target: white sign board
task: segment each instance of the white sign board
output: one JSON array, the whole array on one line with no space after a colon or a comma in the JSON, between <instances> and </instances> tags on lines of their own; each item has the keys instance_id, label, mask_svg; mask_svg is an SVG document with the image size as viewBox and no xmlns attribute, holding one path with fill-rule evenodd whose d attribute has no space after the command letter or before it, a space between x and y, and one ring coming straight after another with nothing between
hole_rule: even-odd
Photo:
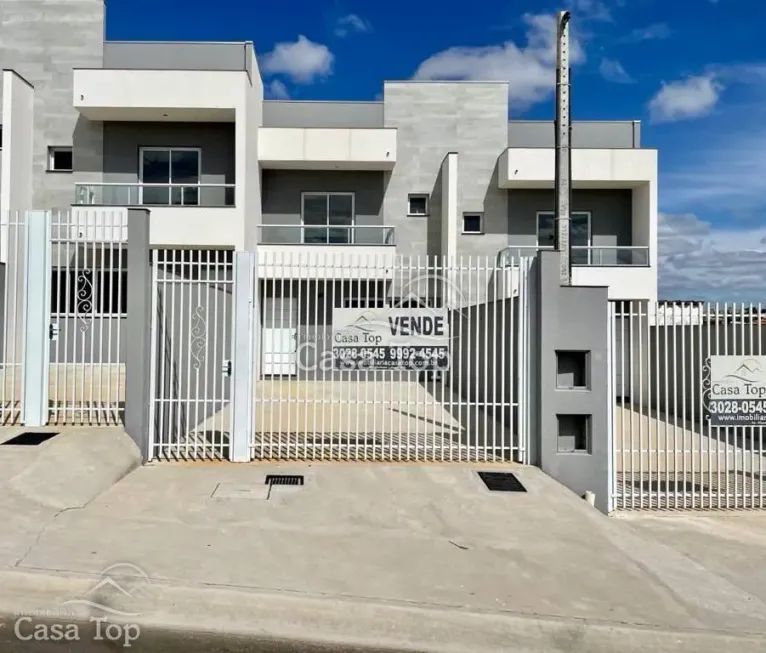
<instances>
[{"instance_id":1,"label":"white sign board","mask_svg":"<svg viewBox=\"0 0 766 653\"><path fill-rule=\"evenodd\" d=\"M333 312L332 348L335 369L358 370L444 371L449 369L450 346L448 314L446 309L424 308L336 308Z\"/></svg>"},{"instance_id":2,"label":"white sign board","mask_svg":"<svg viewBox=\"0 0 766 653\"><path fill-rule=\"evenodd\" d=\"M766 425L766 356L712 355L710 359L710 380L706 398L711 426L759 426Z\"/></svg>"}]
</instances>

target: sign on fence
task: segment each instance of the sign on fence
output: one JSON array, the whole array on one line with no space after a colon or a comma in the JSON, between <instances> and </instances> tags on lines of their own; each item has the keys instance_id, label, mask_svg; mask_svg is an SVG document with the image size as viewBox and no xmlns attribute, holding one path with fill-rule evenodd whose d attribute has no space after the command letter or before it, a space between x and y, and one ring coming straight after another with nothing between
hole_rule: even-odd
<instances>
[{"instance_id":1,"label":"sign on fence","mask_svg":"<svg viewBox=\"0 0 766 653\"><path fill-rule=\"evenodd\" d=\"M707 394L707 404L711 426L766 426L766 356L711 355L710 360L710 371L709 388Z\"/></svg>"},{"instance_id":2,"label":"sign on fence","mask_svg":"<svg viewBox=\"0 0 766 653\"><path fill-rule=\"evenodd\" d=\"M335 308L333 312L333 338L332 347L335 369L358 370L444 371L449 369L450 347L448 315L446 309L424 308L398 308L391 307L358 309L348 308Z\"/></svg>"}]
</instances>

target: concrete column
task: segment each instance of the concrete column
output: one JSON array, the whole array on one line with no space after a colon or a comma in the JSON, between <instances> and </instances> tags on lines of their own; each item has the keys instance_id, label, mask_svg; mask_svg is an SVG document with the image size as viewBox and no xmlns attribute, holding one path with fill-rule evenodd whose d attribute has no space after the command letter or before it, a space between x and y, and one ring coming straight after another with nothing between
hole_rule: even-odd
<instances>
[{"instance_id":1,"label":"concrete column","mask_svg":"<svg viewBox=\"0 0 766 653\"><path fill-rule=\"evenodd\" d=\"M23 374L22 397L22 421L25 426L36 427L47 425L49 408L48 403L50 356L50 337L51 319L50 314L51 270L50 266L51 250L50 215L44 211L27 211L26 216L26 239L27 247L24 270L25 280L25 289L23 315Z\"/></svg>"},{"instance_id":2,"label":"concrete column","mask_svg":"<svg viewBox=\"0 0 766 653\"><path fill-rule=\"evenodd\" d=\"M151 264L149 241L149 211L145 209L128 209L127 275L127 318L125 326L126 331L126 373L125 430L139 447L143 461L148 460L151 441L149 414L150 409L151 353L151 309L152 305Z\"/></svg>"},{"instance_id":3,"label":"concrete column","mask_svg":"<svg viewBox=\"0 0 766 653\"><path fill-rule=\"evenodd\" d=\"M234 309L232 345L233 358L232 363L232 424L230 458L231 462L250 462L250 442L253 424L254 385L255 333L254 325L255 291L255 268L256 254L249 252L236 252L234 260Z\"/></svg>"},{"instance_id":4,"label":"concrete column","mask_svg":"<svg viewBox=\"0 0 766 653\"><path fill-rule=\"evenodd\" d=\"M559 252L539 252L536 266L538 342L537 371L538 400L537 411L538 457L536 461L544 471L580 496L589 491L595 493L596 507L606 513L610 508L610 465L612 429L609 405L614 399L609 390L608 357L608 300L606 287L564 287L559 284Z\"/></svg>"}]
</instances>

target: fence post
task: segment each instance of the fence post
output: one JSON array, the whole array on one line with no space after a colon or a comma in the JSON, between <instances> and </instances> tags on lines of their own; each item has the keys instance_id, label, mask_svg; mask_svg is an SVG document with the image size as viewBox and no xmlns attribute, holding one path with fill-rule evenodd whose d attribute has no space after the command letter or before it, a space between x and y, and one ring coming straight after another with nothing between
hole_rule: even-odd
<instances>
[{"instance_id":1,"label":"fence post","mask_svg":"<svg viewBox=\"0 0 766 653\"><path fill-rule=\"evenodd\" d=\"M234 265L234 311L232 345L232 426L230 456L231 462L249 462L251 458L250 453L250 440L253 427L254 377L253 367L255 350L254 314L256 254L249 252L235 252Z\"/></svg>"},{"instance_id":2,"label":"fence post","mask_svg":"<svg viewBox=\"0 0 766 653\"><path fill-rule=\"evenodd\" d=\"M50 215L47 211L27 211L26 216L26 226L25 289L23 315L23 357L22 422L25 426L38 427L48 424L49 406L50 340L51 319L50 314L50 281L51 240Z\"/></svg>"},{"instance_id":3,"label":"fence post","mask_svg":"<svg viewBox=\"0 0 766 653\"><path fill-rule=\"evenodd\" d=\"M151 441L149 415L150 408L151 342L151 308L152 304L151 267L149 240L149 211L145 209L128 209L127 244L127 309L125 347L126 354L125 367L125 430L139 448L143 462L147 460Z\"/></svg>"}]
</instances>

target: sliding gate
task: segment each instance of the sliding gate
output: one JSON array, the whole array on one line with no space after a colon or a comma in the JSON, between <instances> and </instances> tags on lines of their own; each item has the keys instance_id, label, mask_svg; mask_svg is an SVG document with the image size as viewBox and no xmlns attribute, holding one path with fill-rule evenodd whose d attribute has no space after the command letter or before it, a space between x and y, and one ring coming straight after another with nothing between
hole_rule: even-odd
<instances>
[{"instance_id":1,"label":"sliding gate","mask_svg":"<svg viewBox=\"0 0 766 653\"><path fill-rule=\"evenodd\" d=\"M388 257L384 259L322 256L259 255L256 263L254 324L260 329L256 354L251 454L254 459L393 461L527 461L528 406L526 399L529 312L526 297L528 260L500 266L493 257L467 257L459 259Z\"/></svg>"}]
</instances>

